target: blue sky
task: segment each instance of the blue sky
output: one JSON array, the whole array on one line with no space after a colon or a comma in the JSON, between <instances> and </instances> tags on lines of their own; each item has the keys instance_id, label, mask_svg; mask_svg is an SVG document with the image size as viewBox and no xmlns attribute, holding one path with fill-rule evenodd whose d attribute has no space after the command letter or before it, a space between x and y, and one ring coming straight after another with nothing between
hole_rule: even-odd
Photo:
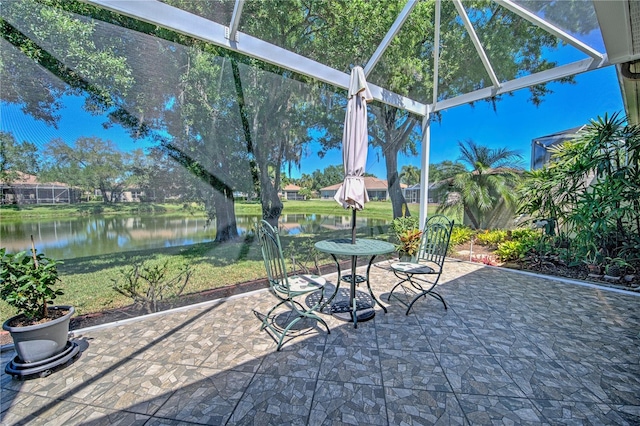
<instances>
[{"instance_id":1,"label":"blue sky","mask_svg":"<svg viewBox=\"0 0 640 426\"><path fill-rule=\"evenodd\" d=\"M613 66L575 76L576 84L550 83L554 93L546 97L541 105L537 107L530 102L528 89L519 91L499 102L495 111L490 103L480 101L473 106L462 106L441 112L441 122L433 122L431 129L432 140L431 163L457 159L459 155L458 142L471 139L480 144L495 148L508 147L519 151L524 158L523 165L529 168L531 139L585 124L601 115L623 111L623 103L615 70ZM72 144L79 136L96 136L114 141L122 150L145 146L142 142L133 142L121 127L115 126L107 130L102 127L105 118L91 115L81 110L82 98L68 98L57 130L25 115L16 107L3 104L0 119L0 129L12 131L18 141L28 140L42 146L53 138L59 137ZM316 155L319 147L313 146L307 151L312 155L302 159L301 170L292 170L292 177L299 177L301 173L311 173L317 169L321 170L330 165L342 165L342 156L339 149L332 150L320 161ZM370 148L366 171L384 179L386 175L384 160L374 149ZM419 166L421 160L419 155L415 157L399 157L399 167L408 164Z\"/></svg>"},{"instance_id":2,"label":"blue sky","mask_svg":"<svg viewBox=\"0 0 640 426\"><path fill-rule=\"evenodd\" d=\"M459 156L458 142L471 139L479 144L495 148L507 147L519 151L523 158L523 166L528 169L530 164L530 152L532 139L589 123L593 118L624 110L619 84L614 67L610 67L581 74L575 77L575 84L550 83L550 88L555 92L544 98L543 103L537 107L529 101L529 91L525 89L504 97L502 101L497 103L495 112L491 103L479 102L472 106L462 106L443 111L440 122L433 122L431 128L431 150L430 163L437 163L446 160L456 160ZM368 156L366 171L384 179L386 175L384 159L370 148ZM333 150L322 160L326 165L341 164L342 158L339 150ZM313 156L303 160L302 172L309 173L319 167ZM410 164L420 167L420 155L416 157L399 157L399 169L404 165ZM294 178L300 174L295 171Z\"/></svg>"}]
</instances>

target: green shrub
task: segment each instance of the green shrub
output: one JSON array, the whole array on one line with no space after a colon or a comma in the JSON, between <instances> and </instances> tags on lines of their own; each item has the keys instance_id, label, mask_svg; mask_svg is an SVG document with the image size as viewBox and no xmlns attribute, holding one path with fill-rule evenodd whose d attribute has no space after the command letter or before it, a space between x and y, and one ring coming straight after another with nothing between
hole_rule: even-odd
<instances>
[{"instance_id":1,"label":"green shrub","mask_svg":"<svg viewBox=\"0 0 640 426\"><path fill-rule=\"evenodd\" d=\"M540 231L535 229L529 228L518 228L511 231L511 240L520 241L526 240L527 241L532 241L537 240L540 236Z\"/></svg>"},{"instance_id":2,"label":"green shrub","mask_svg":"<svg viewBox=\"0 0 640 426\"><path fill-rule=\"evenodd\" d=\"M24 251L13 254L7 254L5 248L0 248L0 297L10 305L14 307L29 320L39 320L47 318L47 306L58 296L63 294L62 290L53 288L60 280L58 276L58 266L62 262L46 257L41 253L36 253L34 248L31 253Z\"/></svg>"},{"instance_id":3,"label":"green shrub","mask_svg":"<svg viewBox=\"0 0 640 426\"><path fill-rule=\"evenodd\" d=\"M507 239L509 233L505 230L497 229L495 230L488 230L476 233L476 242L482 245L496 247Z\"/></svg>"},{"instance_id":4,"label":"green shrub","mask_svg":"<svg viewBox=\"0 0 640 426\"><path fill-rule=\"evenodd\" d=\"M497 249L495 253L502 261L506 261L517 260L523 258L527 253L530 249L530 245L523 241L509 240L510 241L505 241L499 244Z\"/></svg>"},{"instance_id":5,"label":"green shrub","mask_svg":"<svg viewBox=\"0 0 640 426\"><path fill-rule=\"evenodd\" d=\"M474 231L470 228L466 226L460 225L454 225L451 235L450 240L450 246L454 246L462 244L468 242L472 239L474 235Z\"/></svg>"},{"instance_id":6,"label":"green shrub","mask_svg":"<svg viewBox=\"0 0 640 426\"><path fill-rule=\"evenodd\" d=\"M145 308L148 313L158 312L158 305L162 300L173 297L178 297L181 295L188 283L192 273L190 266L186 264L183 265L177 275L171 277L167 277L170 270L168 259L161 264L149 262L135 263L131 266L121 270L122 277L124 278L123 282L113 279L113 289L117 292L132 299L134 303Z\"/></svg>"},{"instance_id":7,"label":"green shrub","mask_svg":"<svg viewBox=\"0 0 640 426\"><path fill-rule=\"evenodd\" d=\"M396 242L395 247L398 253L412 256L417 252L422 234L419 228L419 219L414 216L403 216L394 219L391 224L390 229Z\"/></svg>"},{"instance_id":8,"label":"green shrub","mask_svg":"<svg viewBox=\"0 0 640 426\"><path fill-rule=\"evenodd\" d=\"M410 231L420 228L419 223L419 219L414 216L402 216L394 219L391 223L390 230L393 236L397 236Z\"/></svg>"},{"instance_id":9,"label":"green shrub","mask_svg":"<svg viewBox=\"0 0 640 426\"><path fill-rule=\"evenodd\" d=\"M516 260L524 258L530 252L546 253L551 250L551 242L541 234L539 230L528 228L518 228L510 231L511 237L499 244L495 254L503 261Z\"/></svg>"}]
</instances>

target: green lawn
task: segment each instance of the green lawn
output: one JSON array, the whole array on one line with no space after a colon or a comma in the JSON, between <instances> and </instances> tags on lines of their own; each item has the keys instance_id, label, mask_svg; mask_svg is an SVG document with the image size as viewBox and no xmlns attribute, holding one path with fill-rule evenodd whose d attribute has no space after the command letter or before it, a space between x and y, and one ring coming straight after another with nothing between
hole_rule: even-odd
<instances>
[{"instance_id":1,"label":"green lawn","mask_svg":"<svg viewBox=\"0 0 640 426\"><path fill-rule=\"evenodd\" d=\"M131 305L132 300L116 292L113 288L114 281L122 282L124 269L137 262L169 262L169 277L175 275L183 264L188 264L194 272L183 294L193 293L249 281L264 277L264 267L257 243L250 241L223 244L211 243L196 244L189 246L139 251L64 260L60 268L62 282L60 287L66 293L57 299L55 304L69 304L75 306L78 315ZM315 240L343 235L344 231L333 231L315 235L281 236L287 257L291 252L296 252L296 258L311 266L316 252L312 248ZM45 218L60 215L92 214L90 209L97 205L89 206L80 205L52 206L35 206L18 210L4 206L0 211L2 219L23 213L35 217ZM350 211L342 209L331 201L312 200L308 201L285 201L283 214L312 213L350 215ZM370 202L358 213L359 217L390 219L392 215L390 202ZM106 207L100 214L136 214L141 209L149 211L148 207L132 203ZM156 214L188 214L182 205L152 205ZM261 207L256 203L237 203L235 213L260 215ZM387 229L375 229L359 230L359 235L388 239ZM0 301L0 322L16 314L4 301ZM413 215L418 215L418 205L411 205L410 210ZM320 257L321 264L330 262L327 257ZM188 209L198 209L191 205Z\"/></svg>"},{"instance_id":2,"label":"green lawn","mask_svg":"<svg viewBox=\"0 0 640 426\"><path fill-rule=\"evenodd\" d=\"M104 215L129 215L152 214L183 214L187 212L191 213L200 211L204 216L204 209L196 204L175 204L166 203L162 204L150 203L127 203L105 204L101 202L84 202L73 204L47 205L4 205L0 206L0 219L8 221L22 220L31 218L40 219L75 216Z\"/></svg>"}]
</instances>

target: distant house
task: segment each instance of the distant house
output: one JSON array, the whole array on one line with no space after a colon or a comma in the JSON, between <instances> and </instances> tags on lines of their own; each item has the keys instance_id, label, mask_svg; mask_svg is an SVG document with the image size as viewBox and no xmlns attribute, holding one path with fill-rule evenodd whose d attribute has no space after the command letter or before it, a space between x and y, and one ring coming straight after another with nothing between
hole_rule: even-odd
<instances>
[{"instance_id":1,"label":"distant house","mask_svg":"<svg viewBox=\"0 0 640 426\"><path fill-rule=\"evenodd\" d=\"M299 192L302 188L296 185L290 184L288 184L282 189L281 194L281 198L285 200L304 200L304 196L300 195Z\"/></svg>"},{"instance_id":2,"label":"distant house","mask_svg":"<svg viewBox=\"0 0 640 426\"><path fill-rule=\"evenodd\" d=\"M531 145L531 170L541 169L545 164L549 163L552 152L551 153L551 148L576 137L579 131L580 131L586 126L577 127L533 139Z\"/></svg>"},{"instance_id":3,"label":"distant house","mask_svg":"<svg viewBox=\"0 0 640 426\"><path fill-rule=\"evenodd\" d=\"M420 203L420 190L421 184L419 183L414 185L407 187L403 189L403 193L406 203ZM440 201L439 193L441 188L445 182L443 180L438 182L434 182L429 184L428 195L427 203L439 203Z\"/></svg>"},{"instance_id":4,"label":"distant house","mask_svg":"<svg viewBox=\"0 0 640 426\"><path fill-rule=\"evenodd\" d=\"M145 190L138 188L126 188L120 195L120 202L140 202L145 196Z\"/></svg>"},{"instance_id":5,"label":"distant house","mask_svg":"<svg viewBox=\"0 0 640 426\"><path fill-rule=\"evenodd\" d=\"M45 204L74 203L80 201L80 192L66 184L58 182L40 182L36 176L23 173L17 171L17 178L10 182L0 182L0 204Z\"/></svg>"},{"instance_id":6,"label":"distant house","mask_svg":"<svg viewBox=\"0 0 640 426\"><path fill-rule=\"evenodd\" d=\"M388 184L386 180L382 180L375 177L363 177L365 185L370 200L386 200L389 198L388 189ZM320 189L320 193L321 199L333 199L333 198L342 184L342 182L326 187ZM406 184L401 184L401 188L406 188Z\"/></svg>"}]
</instances>

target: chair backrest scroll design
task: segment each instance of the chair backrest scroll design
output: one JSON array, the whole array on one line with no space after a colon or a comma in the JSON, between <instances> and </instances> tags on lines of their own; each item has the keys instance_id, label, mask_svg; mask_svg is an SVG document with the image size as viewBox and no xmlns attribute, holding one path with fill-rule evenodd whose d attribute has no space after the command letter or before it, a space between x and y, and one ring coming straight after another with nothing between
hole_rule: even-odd
<instances>
[{"instance_id":1,"label":"chair backrest scroll design","mask_svg":"<svg viewBox=\"0 0 640 426\"><path fill-rule=\"evenodd\" d=\"M288 291L287 271L278 232L266 221L262 220L258 228L258 236L267 275L271 288L283 292Z\"/></svg>"},{"instance_id":2,"label":"chair backrest scroll design","mask_svg":"<svg viewBox=\"0 0 640 426\"><path fill-rule=\"evenodd\" d=\"M433 262L439 266L443 265L448 249L452 230L454 223L445 217L443 221L441 218L433 219L439 216L437 215L426 221L418 256L418 261Z\"/></svg>"}]
</instances>

